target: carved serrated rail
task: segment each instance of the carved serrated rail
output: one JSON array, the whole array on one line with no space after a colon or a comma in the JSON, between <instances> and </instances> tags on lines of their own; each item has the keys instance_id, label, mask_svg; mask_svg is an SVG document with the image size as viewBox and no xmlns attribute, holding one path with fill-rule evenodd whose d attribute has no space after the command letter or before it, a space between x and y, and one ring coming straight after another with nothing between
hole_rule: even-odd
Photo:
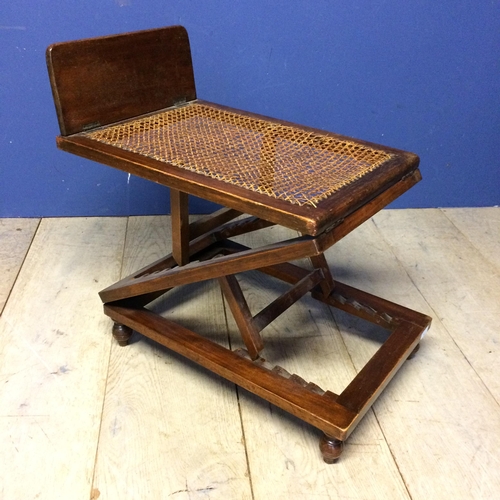
<instances>
[{"instance_id":1,"label":"carved serrated rail","mask_svg":"<svg viewBox=\"0 0 500 500\"><path fill-rule=\"evenodd\" d=\"M332 392L323 389L313 382L308 382L297 374L292 374L282 367L278 365L273 365L261 357L253 360L247 350L242 348L234 349L234 353L241 357L251 361L255 364L299 385L303 388L315 394L329 398L331 400L335 400L339 397Z\"/></svg>"}]
</instances>

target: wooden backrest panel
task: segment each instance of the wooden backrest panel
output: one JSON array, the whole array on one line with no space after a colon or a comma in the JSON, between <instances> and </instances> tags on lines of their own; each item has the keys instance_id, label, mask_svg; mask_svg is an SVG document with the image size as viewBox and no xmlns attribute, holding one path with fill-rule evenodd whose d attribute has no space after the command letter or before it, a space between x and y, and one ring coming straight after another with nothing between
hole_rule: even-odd
<instances>
[{"instance_id":1,"label":"wooden backrest panel","mask_svg":"<svg viewBox=\"0 0 500 500\"><path fill-rule=\"evenodd\" d=\"M64 136L123 120L165 108L180 102L196 99L196 93L188 35L184 27L178 26L54 44L47 48L47 64L61 132Z\"/></svg>"}]
</instances>

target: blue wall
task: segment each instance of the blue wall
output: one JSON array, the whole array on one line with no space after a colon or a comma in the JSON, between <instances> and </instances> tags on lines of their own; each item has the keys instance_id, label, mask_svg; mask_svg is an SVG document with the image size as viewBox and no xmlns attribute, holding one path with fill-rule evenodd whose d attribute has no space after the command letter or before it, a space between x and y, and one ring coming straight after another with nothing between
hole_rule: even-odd
<instances>
[{"instance_id":1,"label":"blue wall","mask_svg":"<svg viewBox=\"0 0 500 500\"><path fill-rule=\"evenodd\" d=\"M362 0L213 0L3 0L0 13L0 217L75 215L104 215L164 213L168 210L168 189L56 150L54 138L58 131L44 60L45 47L54 42L183 23L190 34L199 97L220 103L413 151L420 155L424 181L394 203L394 207L480 206L500 204L500 2L469 0L440 1ZM194 200L193 209L202 210L199 200Z\"/></svg>"}]
</instances>

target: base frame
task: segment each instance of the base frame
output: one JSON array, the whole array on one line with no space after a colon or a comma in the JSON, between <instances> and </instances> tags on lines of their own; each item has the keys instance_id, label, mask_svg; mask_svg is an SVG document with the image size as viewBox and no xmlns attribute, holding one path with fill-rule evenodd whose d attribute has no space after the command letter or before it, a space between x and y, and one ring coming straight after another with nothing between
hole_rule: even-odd
<instances>
[{"instance_id":1,"label":"base frame","mask_svg":"<svg viewBox=\"0 0 500 500\"><path fill-rule=\"evenodd\" d=\"M430 317L334 280L324 255L326 249L350 231L352 225L362 222L357 214L325 233L317 237L305 236L272 244L253 250L230 239L235 236L268 227L271 223L255 217L231 221L242 214L233 210L223 209L197 223L186 225L185 207L177 207L175 213L182 214L183 224L173 224L177 233L191 232L191 239L183 235L182 244L174 245L173 253L155 262L100 292L105 312L115 323L113 333L120 345L126 345L133 330L184 356L295 416L322 431L320 450L325 463L335 463L340 456L347 438L405 361L415 353L431 322ZM308 292L316 300L387 329L391 333L378 350L340 394L335 394L267 362L260 354L264 346L259 332ZM217 278L247 348L233 351L208 340L200 335L145 308L148 303L177 286ZM292 288L252 317L235 274L249 270L257 270L290 284ZM310 258L312 271L289 262L299 258ZM185 197L176 197L175 204L180 202Z\"/></svg>"}]
</instances>

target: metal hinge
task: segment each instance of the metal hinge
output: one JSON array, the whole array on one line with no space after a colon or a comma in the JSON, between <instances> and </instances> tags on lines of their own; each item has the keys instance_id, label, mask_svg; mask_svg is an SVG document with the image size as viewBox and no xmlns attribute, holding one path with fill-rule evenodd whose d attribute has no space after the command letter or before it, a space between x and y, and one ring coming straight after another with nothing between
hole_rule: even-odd
<instances>
[{"instance_id":1,"label":"metal hinge","mask_svg":"<svg viewBox=\"0 0 500 500\"><path fill-rule=\"evenodd\" d=\"M175 106L179 106L185 104L187 101L186 97L181 97L177 99L175 99L173 105Z\"/></svg>"},{"instance_id":2,"label":"metal hinge","mask_svg":"<svg viewBox=\"0 0 500 500\"><path fill-rule=\"evenodd\" d=\"M410 177L414 175L416 170L412 170L412 171L404 175L400 180L401 181L403 181Z\"/></svg>"},{"instance_id":3,"label":"metal hinge","mask_svg":"<svg viewBox=\"0 0 500 500\"><path fill-rule=\"evenodd\" d=\"M101 126L100 122L93 122L88 124L87 124L82 127L82 131L87 131Z\"/></svg>"}]
</instances>

